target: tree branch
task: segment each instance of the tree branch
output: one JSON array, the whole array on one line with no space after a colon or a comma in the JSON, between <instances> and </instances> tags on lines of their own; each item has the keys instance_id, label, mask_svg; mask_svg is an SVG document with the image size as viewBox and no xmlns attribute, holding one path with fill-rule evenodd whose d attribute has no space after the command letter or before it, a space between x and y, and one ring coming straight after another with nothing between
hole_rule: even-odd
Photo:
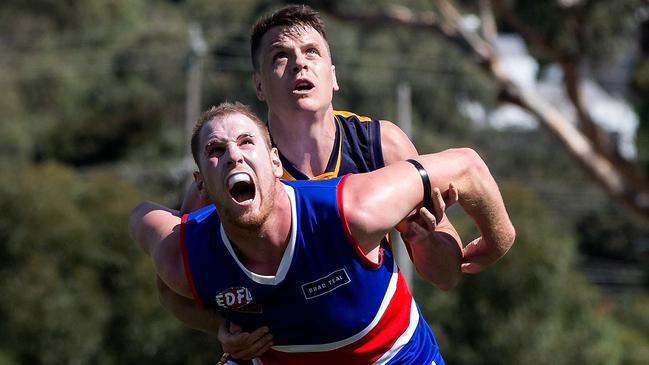
<instances>
[{"instance_id":1,"label":"tree branch","mask_svg":"<svg viewBox=\"0 0 649 365\"><path fill-rule=\"evenodd\" d=\"M536 90L519 88L501 67L498 56L487 41L474 31L462 27L460 15L449 0L434 0L440 15L430 12L422 12L416 14L406 7L392 6L377 10L369 14L355 12L354 14L338 12L334 1L324 1L326 12L339 19L378 24L390 23L431 31L444 37L473 58L478 60L494 78L506 99L525 109L537 117L540 123L554 135L580 164L604 189L610 197L622 203L645 219L649 221L649 184L643 176L629 172L638 170L628 162L619 165L611 155L600 148L599 139L582 133L556 108L541 97ZM539 47L558 60L567 60L558 50L514 17L512 12L505 8L501 0L494 0L501 14L512 21L512 25L526 41ZM566 63L563 67L568 70L566 82L571 99L577 110L581 110L580 117L592 122L584 110L581 95L578 88L579 82L576 63Z\"/></svg>"}]
</instances>

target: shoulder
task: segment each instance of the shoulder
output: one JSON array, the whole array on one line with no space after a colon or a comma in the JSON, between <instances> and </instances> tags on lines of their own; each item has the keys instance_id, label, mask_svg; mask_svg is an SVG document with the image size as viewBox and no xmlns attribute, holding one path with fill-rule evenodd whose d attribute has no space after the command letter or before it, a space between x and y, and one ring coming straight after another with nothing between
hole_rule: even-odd
<instances>
[{"instance_id":1,"label":"shoulder","mask_svg":"<svg viewBox=\"0 0 649 365\"><path fill-rule=\"evenodd\" d=\"M397 125L390 121L384 120L380 120L381 136L381 143L384 160L386 165L389 165L395 162L404 160L419 155L414 145L408 137Z\"/></svg>"},{"instance_id":2,"label":"shoulder","mask_svg":"<svg viewBox=\"0 0 649 365\"><path fill-rule=\"evenodd\" d=\"M345 121L351 122L355 122L356 121L365 123L374 121L373 120L373 119L369 117L360 115L352 112L339 110L335 110L334 115L340 118Z\"/></svg>"},{"instance_id":3,"label":"shoulder","mask_svg":"<svg viewBox=\"0 0 649 365\"><path fill-rule=\"evenodd\" d=\"M347 111L337 111L339 110L333 112L335 117L338 120L343 130L343 134L354 137L366 139L373 135L377 137L380 129L380 124L379 120L366 116Z\"/></svg>"},{"instance_id":4,"label":"shoulder","mask_svg":"<svg viewBox=\"0 0 649 365\"><path fill-rule=\"evenodd\" d=\"M373 119L369 117L346 111L335 111L334 113L343 123L343 130L354 129L354 133L358 135L363 132L367 140L377 140L373 144L377 150L376 154L381 155L382 163L379 167L419 155L414 145L407 136L397 125L390 121Z\"/></svg>"},{"instance_id":5,"label":"shoulder","mask_svg":"<svg viewBox=\"0 0 649 365\"><path fill-rule=\"evenodd\" d=\"M129 225L129 231L131 235L141 246L145 253L150 254L156 245L166 237L174 233L176 227L180 222L180 217L178 212L147 200L139 204L132 210Z\"/></svg>"},{"instance_id":6,"label":"shoulder","mask_svg":"<svg viewBox=\"0 0 649 365\"><path fill-rule=\"evenodd\" d=\"M217 216L216 213L216 208L214 204L210 204L205 206L183 216L183 223L191 222L195 222L199 223L202 222L209 217Z\"/></svg>"},{"instance_id":7,"label":"shoulder","mask_svg":"<svg viewBox=\"0 0 649 365\"><path fill-rule=\"evenodd\" d=\"M313 208L318 207L322 208L325 205L335 205L337 198L337 191L340 180L345 177L334 177L336 178L317 180L299 180L281 181L284 185L290 187L287 190L289 197L294 196L296 205L307 207L307 210L313 210Z\"/></svg>"}]
</instances>

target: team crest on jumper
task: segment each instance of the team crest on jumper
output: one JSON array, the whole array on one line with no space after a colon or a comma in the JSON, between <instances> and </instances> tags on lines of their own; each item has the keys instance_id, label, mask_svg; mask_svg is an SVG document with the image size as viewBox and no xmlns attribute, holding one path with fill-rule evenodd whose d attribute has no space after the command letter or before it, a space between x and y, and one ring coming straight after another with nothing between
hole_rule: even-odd
<instances>
[{"instance_id":1,"label":"team crest on jumper","mask_svg":"<svg viewBox=\"0 0 649 365\"><path fill-rule=\"evenodd\" d=\"M237 309L247 305L252 301L252 296L249 290L245 287L230 287L216 295L215 299L217 304L221 307L228 309Z\"/></svg>"}]
</instances>

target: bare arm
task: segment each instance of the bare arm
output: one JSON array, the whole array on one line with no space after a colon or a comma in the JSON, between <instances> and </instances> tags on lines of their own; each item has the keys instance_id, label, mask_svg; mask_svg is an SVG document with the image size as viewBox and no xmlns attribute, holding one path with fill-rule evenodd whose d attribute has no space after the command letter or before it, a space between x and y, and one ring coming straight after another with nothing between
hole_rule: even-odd
<instances>
[{"instance_id":1,"label":"bare arm","mask_svg":"<svg viewBox=\"0 0 649 365\"><path fill-rule=\"evenodd\" d=\"M181 221L178 212L151 202L145 201L136 206L132 211L129 226L129 231L132 238L137 241L145 253L152 258L157 273L161 280L171 289L178 294L188 298L193 297L185 276L179 244L179 226Z\"/></svg>"},{"instance_id":2,"label":"bare arm","mask_svg":"<svg viewBox=\"0 0 649 365\"><path fill-rule=\"evenodd\" d=\"M456 286L461 276L462 248L462 241L456 230L444 213L444 207L440 206L445 201L439 196L434 196L433 202L439 212L430 212L424 208L417 212L404 223L401 236L405 244L410 248L411 258L419 274L426 280L442 290L448 290ZM384 161L388 165L418 156L418 152L413 144L402 130L391 122L382 120L380 125L381 129L381 143Z\"/></svg>"},{"instance_id":3,"label":"bare arm","mask_svg":"<svg viewBox=\"0 0 649 365\"><path fill-rule=\"evenodd\" d=\"M160 302L165 309L175 317L189 327L198 330L211 334L217 334L219 327L224 319L218 312L214 312L199 308L193 299L182 296L168 287L164 281L158 275L156 279L157 285L157 289Z\"/></svg>"},{"instance_id":4,"label":"bare arm","mask_svg":"<svg viewBox=\"0 0 649 365\"><path fill-rule=\"evenodd\" d=\"M153 259L157 274L156 280L159 299L163 307L175 317L189 327L209 333L218 334L218 338L222 345L223 351L230 353L234 358L249 359L260 355L272 345L272 335L268 334L268 327L261 327L251 333L245 332L230 333L226 328L222 317L219 313L199 308L194 302L186 278L179 246L179 240L178 227L180 223L180 212L149 202L143 202L133 209L129 226L130 234L140 245L144 252Z\"/></svg>"},{"instance_id":5,"label":"bare arm","mask_svg":"<svg viewBox=\"0 0 649 365\"><path fill-rule=\"evenodd\" d=\"M343 204L352 233L364 250L369 253L376 246L378 239L388 231L413 209L420 207L423 196L423 188L420 176L415 168L407 162L400 162L370 173L355 175L349 177L343 191ZM459 202L463 209L471 216L481 233L483 243L493 257L500 258L513 244L515 233L496 183L482 159L470 148L448 150L435 154L420 156L416 159L427 169L431 182L431 187L447 187L451 182L460 190Z\"/></svg>"}]
</instances>

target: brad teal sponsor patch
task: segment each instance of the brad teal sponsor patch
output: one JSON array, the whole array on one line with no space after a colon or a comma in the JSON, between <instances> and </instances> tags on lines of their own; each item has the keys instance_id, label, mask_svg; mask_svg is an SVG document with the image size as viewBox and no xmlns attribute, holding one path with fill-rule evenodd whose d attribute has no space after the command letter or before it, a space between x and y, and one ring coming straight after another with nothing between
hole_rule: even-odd
<instances>
[{"instance_id":1,"label":"brad teal sponsor patch","mask_svg":"<svg viewBox=\"0 0 649 365\"><path fill-rule=\"evenodd\" d=\"M330 292L350 282L351 281L345 269L340 269L331 273L324 277L308 283L306 283L301 286L306 299L311 299Z\"/></svg>"}]
</instances>

